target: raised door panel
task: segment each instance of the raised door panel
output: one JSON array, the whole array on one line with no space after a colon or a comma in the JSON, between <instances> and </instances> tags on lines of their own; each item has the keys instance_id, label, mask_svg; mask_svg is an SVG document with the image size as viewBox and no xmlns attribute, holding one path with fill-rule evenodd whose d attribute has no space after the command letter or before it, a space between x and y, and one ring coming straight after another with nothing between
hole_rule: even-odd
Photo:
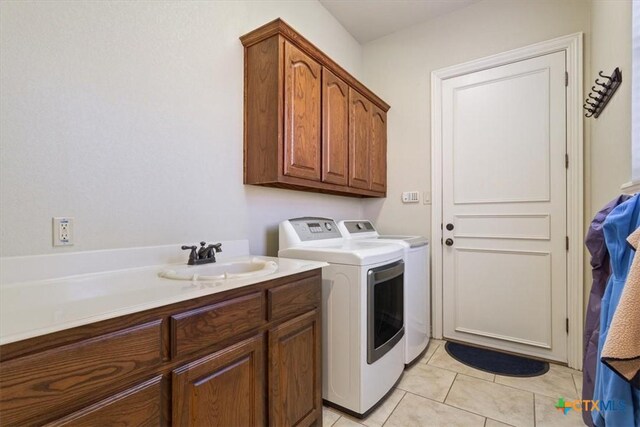
<instances>
[{"instance_id":1,"label":"raised door panel","mask_svg":"<svg viewBox=\"0 0 640 427\"><path fill-rule=\"evenodd\" d=\"M367 99L354 89L349 88L349 186L355 188L366 189L370 189L370 162L369 158L371 126L371 115L372 105Z\"/></svg>"},{"instance_id":2,"label":"raised door panel","mask_svg":"<svg viewBox=\"0 0 640 427\"><path fill-rule=\"evenodd\" d=\"M370 146L370 189L374 191L386 192L386 168L387 136L386 113L374 105L372 105L372 120Z\"/></svg>"},{"instance_id":3,"label":"raised door panel","mask_svg":"<svg viewBox=\"0 0 640 427\"><path fill-rule=\"evenodd\" d=\"M277 426L309 426L320 418L322 409L321 382L321 349L320 318L318 310L313 310L281 325L269 332L269 417L270 425Z\"/></svg>"},{"instance_id":4,"label":"raised door panel","mask_svg":"<svg viewBox=\"0 0 640 427\"><path fill-rule=\"evenodd\" d=\"M135 386L84 409L71 414L57 421L47 424L47 427L61 426L88 427L107 424L113 426L157 426L166 424L162 418L163 397L162 392L162 377L160 375Z\"/></svg>"},{"instance_id":5,"label":"raised door panel","mask_svg":"<svg viewBox=\"0 0 640 427\"><path fill-rule=\"evenodd\" d=\"M263 352L264 340L261 334L215 353L195 361L174 371L172 375L173 384L172 397L172 418L174 426L257 426L264 425L265 400L264 379L264 359Z\"/></svg>"},{"instance_id":6,"label":"raised door panel","mask_svg":"<svg viewBox=\"0 0 640 427\"><path fill-rule=\"evenodd\" d=\"M329 69L323 68L322 100L322 180L329 183L348 186L348 151L349 129L349 89L346 83L337 77Z\"/></svg>"},{"instance_id":7,"label":"raised door panel","mask_svg":"<svg viewBox=\"0 0 640 427\"><path fill-rule=\"evenodd\" d=\"M288 42L284 42L284 111L284 175L320 181L321 177L321 66L306 54Z\"/></svg>"}]
</instances>

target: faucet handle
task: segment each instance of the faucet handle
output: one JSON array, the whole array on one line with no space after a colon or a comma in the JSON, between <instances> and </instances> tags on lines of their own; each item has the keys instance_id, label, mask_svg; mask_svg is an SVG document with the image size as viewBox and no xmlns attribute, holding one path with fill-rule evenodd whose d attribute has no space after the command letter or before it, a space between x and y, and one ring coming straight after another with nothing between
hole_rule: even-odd
<instances>
[{"instance_id":1,"label":"faucet handle","mask_svg":"<svg viewBox=\"0 0 640 427\"><path fill-rule=\"evenodd\" d=\"M222 244L220 243L215 243L217 244L213 244L212 246L216 253L217 252L222 252Z\"/></svg>"},{"instance_id":2,"label":"faucet handle","mask_svg":"<svg viewBox=\"0 0 640 427\"><path fill-rule=\"evenodd\" d=\"M185 245L181 246L182 251L183 250L189 250L191 251L189 255L189 263L193 263L197 258L197 246L190 246Z\"/></svg>"}]
</instances>

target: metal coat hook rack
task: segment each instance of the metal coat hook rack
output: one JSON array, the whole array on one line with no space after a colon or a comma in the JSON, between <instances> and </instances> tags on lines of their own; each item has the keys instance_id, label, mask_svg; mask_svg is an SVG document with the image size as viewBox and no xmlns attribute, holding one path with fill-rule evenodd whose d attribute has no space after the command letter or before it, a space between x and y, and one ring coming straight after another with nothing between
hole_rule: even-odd
<instances>
[{"instance_id":1,"label":"metal coat hook rack","mask_svg":"<svg viewBox=\"0 0 640 427\"><path fill-rule=\"evenodd\" d=\"M599 76L605 80L601 81L597 78L591 92L582 107L586 110L585 116L589 118L592 117L598 118L601 113L621 83L622 81L622 75L620 69L616 67L611 76L606 76L600 70Z\"/></svg>"}]
</instances>

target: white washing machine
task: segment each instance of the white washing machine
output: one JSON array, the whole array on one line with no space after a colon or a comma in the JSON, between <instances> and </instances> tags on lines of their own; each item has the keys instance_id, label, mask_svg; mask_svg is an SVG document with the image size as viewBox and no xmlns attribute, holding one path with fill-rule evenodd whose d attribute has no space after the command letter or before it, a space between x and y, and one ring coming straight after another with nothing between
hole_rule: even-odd
<instances>
[{"instance_id":1,"label":"white washing machine","mask_svg":"<svg viewBox=\"0 0 640 427\"><path fill-rule=\"evenodd\" d=\"M402 245L404 249L405 275L404 302L405 336L405 364L410 364L424 351L428 344L430 335L430 312L429 247L427 238L419 236L380 235L370 221L364 220L339 221L338 226L345 237L360 241L381 242L392 242Z\"/></svg>"},{"instance_id":2,"label":"white washing machine","mask_svg":"<svg viewBox=\"0 0 640 427\"><path fill-rule=\"evenodd\" d=\"M358 241L344 238L333 219L308 217L286 220L279 225L279 257L324 261L331 265L323 268L322 277L323 399L330 405L357 416L366 416L389 394L404 370L404 267L402 246L392 243Z\"/></svg>"}]
</instances>

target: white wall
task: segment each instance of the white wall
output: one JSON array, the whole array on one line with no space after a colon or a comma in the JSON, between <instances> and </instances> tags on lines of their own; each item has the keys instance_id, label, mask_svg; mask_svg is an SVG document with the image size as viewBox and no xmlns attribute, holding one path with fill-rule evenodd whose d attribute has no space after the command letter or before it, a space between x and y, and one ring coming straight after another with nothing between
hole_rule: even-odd
<instances>
[{"instance_id":1,"label":"white wall","mask_svg":"<svg viewBox=\"0 0 640 427\"><path fill-rule=\"evenodd\" d=\"M591 132L590 159L590 173L591 203L586 218L590 219L609 201L620 194L621 185L631 181L631 75L631 57L632 50L631 23L632 9L630 0L615 1L603 0L592 0L591 25L592 39L590 75L588 79L589 91L600 71L609 76L615 67L620 67L623 77L623 82L598 119L588 119Z\"/></svg>"},{"instance_id":2,"label":"white wall","mask_svg":"<svg viewBox=\"0 0 640 427\"><path fill-rule=\"evenodd\" d=\"M392 106L388 114L389 129L388 140L388 199L365 201L365 216L372 218L384 232L430 235L430 205L402 205L399 193L409 190L430 191L430 73L434 70L580 31L587 32L589 25L589 2L581 0L541 0L537 1L483 0L439 18L390 35L364 45L364 82Z\"/></svg>"},{"instance_id":3,"label":"white wall","mask_svg":"<svg viewBox=\"0 0 640 427\"><path fill-rule=\"evenodd\" d=\"M222 240L249 238L253 254L274 254L277 249L277 222L290 217L317 214L340 218L361 216L361 201L356 199L242 185L243 48L238 36L280 16L358 78L361 72L361 47L317 1L293 1L177 2L4 1L0 3L0 93L0 254L5 256L193 242L210 235ZM53 216L75 216L76 245L66 248L51 247L51 220Z\"/></svg>"}]
</instances>

